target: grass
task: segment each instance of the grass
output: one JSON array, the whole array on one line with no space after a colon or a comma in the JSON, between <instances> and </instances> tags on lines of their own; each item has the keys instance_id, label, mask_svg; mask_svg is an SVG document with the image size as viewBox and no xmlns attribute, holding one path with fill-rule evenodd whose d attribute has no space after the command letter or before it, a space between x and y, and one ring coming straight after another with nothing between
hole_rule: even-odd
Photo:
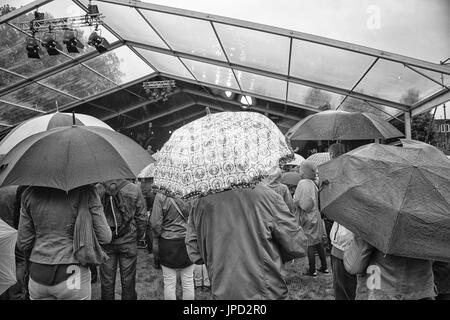
<instances>
[{"instance_id":1,"label":"grass","mask_svg":"<svg viewBox=\"0 0 450 320\"><path fill-rule=\"evenodd\" d=\"M308 264L307 257L295 260L286 264L286 279L288 287L288 300L330 300L334 299L332 284L332 274L324 275L319 272L316 278L309 277L301 274L307 269ZM136 289L139 300L163 300L163 279L161 270L156 270L153 266L153 255L148 253L145 249L140 249L138 255L138 260L136 280ZM195 290L195 300L210 300L210 291ZM96 283L92 285L92 300L100 300L100 278ZM118 273L116 280L116 300L121 300L121 295L120 277ZM177 298L181 300L181 290L179 284L177 287ZM331 271L331 265L328 258L328 266ZM320 261L317 265L320 266Z\"/></svg>"}]
</instances>

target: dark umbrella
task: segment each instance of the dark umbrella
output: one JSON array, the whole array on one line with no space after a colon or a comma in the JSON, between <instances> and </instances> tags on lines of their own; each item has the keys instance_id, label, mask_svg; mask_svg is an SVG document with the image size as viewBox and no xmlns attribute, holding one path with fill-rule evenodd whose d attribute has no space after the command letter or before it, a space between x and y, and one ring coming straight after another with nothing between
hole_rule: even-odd
<instances>
[{"instance_id":1,"label":"dark umbrella","mask_svg":"<svg viewBox=\"0 0 450 320\"><path fill-rule=\"evenodd\" d=\"M15 146L3 159L0 166L0 185L27 185L51 187L67 191L83 185L112 179L135 178L145 166L154 161L147 151L127 136L105 128L84 126L70 126L52 129L32 135Z\"/></svg>"},{"instance_id":2,"label":"dark umbrella","mask_svg":"<svg viewBox=\"0 0 450 320\"><path fill-rule=\"evenodd\" d=\"M291 141L308 140L348 140L385 139L405 136L388 122L383 120L372 114L368 113L363 113L340 111L334 111L330 110L317 113L309 116L300 121L289 130L286 135Z\"/></svg>"},{"instance_id":3,"label":"dark umbrella","mask_svg":"<svg viewBox=\"0 0 450 320\"><path fill-rule=\"evenodd\" d=\"M431 260L450 261L450 163L441 152L432 152L430 148L406 148L377 144L370 144L361 147L319 166L320 177L329 181L320 194L322 211L325 215L343 225L386 254Z\"/></svg>"}]
</instances>

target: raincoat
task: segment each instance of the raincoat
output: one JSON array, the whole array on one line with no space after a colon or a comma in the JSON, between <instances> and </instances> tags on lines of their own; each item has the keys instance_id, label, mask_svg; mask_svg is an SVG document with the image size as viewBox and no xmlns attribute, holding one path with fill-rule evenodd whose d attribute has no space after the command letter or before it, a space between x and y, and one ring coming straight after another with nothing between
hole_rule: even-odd
<instances>
[{"instance_id":1,"label":"raincoat","mask_svg":"<svg viewBox=\"0 0 450 320\"><path fill-rule=\"evenodd\" d=\"M266 186L260 185L253 188L237 189L209 195L195 201L189 218L186 242L189 256L195 264L206 264L211 285L212 299L233 299L242 300L283 299L287 297L288 290L284 276L283 263L305 255L306 239L302 229L297 223L295 218L279 195Z\"/></svg>"}]
</instances>

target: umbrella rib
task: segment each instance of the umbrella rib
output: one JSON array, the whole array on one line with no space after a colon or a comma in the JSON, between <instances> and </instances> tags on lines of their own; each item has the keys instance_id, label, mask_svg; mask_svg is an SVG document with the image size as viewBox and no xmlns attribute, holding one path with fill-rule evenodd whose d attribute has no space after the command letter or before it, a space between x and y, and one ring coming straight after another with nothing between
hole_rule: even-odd
<instances>
[{"instance_id":1,"label":"umbrella rib","mask_svg":"<svg viewBox=\"0 0 450 320\"><path fill-rule=\"evenodd\" d=\"M399 222L399 218L401 214L403 208L406 201L406 198L409 188L413 175L414 170L411 170L410 174L410 178L405 191L401 206L400 205L398 213L397 215L392 229L391 236L389 240L386 248L388 248L385 250L389 250L390 246L394 236L394 231L396 227Z\"/></svg>"},{"instance_id":2,"label":"umbrella rib","mask_svg":"<svg viewBox=\"0 0 450 320\"><path fill-rule=\"evenodd\" d=\"M435 186L430 179L423 174L424 173L419 170L417 170L421 175L423 178L429 182L429 184L433 186L433 190L436 190L439 195L443 200L449 204L450 207L450 202L448 201L444 195L443 196L439 189L435 187ZM433 174L435 173L429 172Z\"/></svg>"}]
</instances>

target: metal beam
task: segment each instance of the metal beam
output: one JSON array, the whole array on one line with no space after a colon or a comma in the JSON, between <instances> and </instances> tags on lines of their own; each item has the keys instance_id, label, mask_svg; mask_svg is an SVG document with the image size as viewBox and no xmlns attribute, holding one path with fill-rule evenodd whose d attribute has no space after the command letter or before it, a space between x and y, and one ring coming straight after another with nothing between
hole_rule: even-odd
<instances>
[{"instance_id":1,"label":"metal beam","mask_svg":"<svg viewBox=\"0 0 450 320\"><path fill-rule=\"evenodd\" d=\"M25 106L12 102L11 102L4 100L0 99L0 102L11 105L15 107L16 107L24 109L31 111L37 112L43 114L47 113L46 112L41 110Z\"/></svg>"},{"instance_id":2,"label":"metal beam","mask_svg":"<svg viewBox=\"0 0 450 320\"><path fill-rule=\"evenodd\" d=\"M189 115L185 117L180 118L170 122L163 124L162 127L169 127L180 122L191 119L195 117L197 117L201 115L206 115L205 109L201 111L197 112ZM212 110L211 113L214 113Z\"/></svg>"},{"instance_id":3,"label":"metal beam","mask_svg":"<svg viewBox=\"0 0 450 320\"><path fill-rule=\"evenodd\" d=\"M168 74L164 73L160 73L160 75L166 77L195 84L198 85L202 85L221 90L230 91L238 94L247 95L264 100L273 102L281 104L287 104L287 105L301 109L308 110L314 112L320 112L319 109L301 104L288 101L288 102L278 99L264 96L257 94L253 92L241 91L235 89L217 85L215 85L208 83L198 83L198 81Z\"/></svg>"},{"instance_id":4,"label":"metal beam","mask_svg":"<svg viewBox=\"0 0 450 320\"><path fill-rule=\"evenodd\" d=\"M153 74L149 76L145 76L130 82L123 84L119 87L116 87L102 91L98 93L84 98L78 101L73 102L59 108L59 111L63 111L68 110L72 108L74 108L85 103L87 103L93 100L98 99L121 90L124 90L124 87L127 88L150 78L156 77L159 74ZM56 109L53 110L48 112L50 113L55 111ZM149 101L151 100L147 100L147 104Z\"/></svg>"},{"instance_id":5,"label":"metal beam","mask_svg":"<svg viewBox=\"0 0 450 320\"><path fill-rule=\"evenodd\" d=\"M139 121L131 124L124 127L124 129L129 129L143 124L154 120L171 114L178 111L188 108L197 104L197 103L193 101L179 106L178 107L172 108L167 111L162 112L152 116Z\"/></svg>"},{"instance_id":6,"label":"metal beam","mask_svg":"<svg viewBox=\"0 0 450 320\"><path fill-rule=\"evenodd\" d=\"M425 112L435 107L450 101L450 91L444 89L439 92L431 96L424 101L418 103L413 106L411 112L413 117L417 115Z\"/></svg>"},{"instance_id":7,"label":"metal beam","mask_svg":"<svg viewBox=\"0 0 450 320\"><path fill-rule=\"evenodd\" d=\"M8 21L14 19L19 16L25 14L30 11L34 9L44 5L54 0L36 0L13 11L0 17L0 24L6 23Z\"/></svg>"},{"instance_id":8,"label":"metal beam","mask_svg":"<svg viewBox=\"0 0 450 320\"><path fill-rule=\"evenodd\" d=\"M250 106L249 108L257 111L264 112L274 115L297 121L300 121L302 118L295 116L287 115L281 112L273 111L275 110L268 109L262 106ZM182 89L182 93L183 92L198 96L211 99L213 99L203 92L187 89ZM238 106L240 107L242 104L234 100L229 100L219 97L214 97L215 100L226 103Z\"/></svg>"},{"instance_id":9,"label":"metal beam","mask_svg":"<svg viewBox=\"0 0 450 320\"><path fill-rule=\"evenodd\" d=\"M348 95L355 98L389 106L404 111L410 109L406 105L393 101L383 99L345 89L311 81L305 79L272 72L255 68L227 62L210 58L198 56L186 53L160 48L137 42L125 40L125 44L177 57L184 58L218 66L226 68L230 68L275 79L299 84L324 90L344 95ZM282 99L276 99L283 102L280 103L290 103ZM255 95L254 93L250 93L250 95Z\"/></svg>"},{"instance_id":10,"label":"metal beam","mask_svg":"<svg viewBox=\"0 0 450 320\"><path fill-rule=\"evenodd\" d=\"M21 88L31 83L41 80L81 63L90 59L96 57L101 54L96 51L92 51L84 55L74 58L73 59L52 67L48 68L41 72L31 76L16 83L0 89L0 96L2 96ZM111 45L111 50L119 47L123 44L119 42L116 42Z\"/></svg>"},{"instance_id":11,"label":"metal beam","mask_svg":"<svg viewBox=\"0 0 450 320\"><path fill-rule=\"evenodd\" d=\"M121 115L127 113L145 106L156 102L159 100L148 100L137 104L118 111L115 113L111 115L101 118L102 121L106 121ZM167 95L170 96L174 95L180 92L179 91L179 90L176 90Z\"/></svg>"},{"instance_id":12,"label":"metal beam","mask_svg":"<svg viewBox=\"0 0 450 320\"><path fill-rule=\"evenodd\" d=\"M411 112L409 111L405 111L404 113L405 119L404 123L405 129L405 137L410 140L412 135L411 134Z\"/></svg>"},{"instance_id":13,"label":"metal beam","mask_svg":"<svg viewBox=\"0 0 450 320\"><path fill-rule=\"evenodd\" d=\"M367 55L422 68L441 73L450 74L450 68L446 66L401 55L372 48L310 34L256 23L215 15L188 10L175 8L132 0L98 0L104 2L138 8L193 18L249 29L265 32L282 36L291 37L295 39L311 42L349 51Z\"/></svg>"}]
</instances>

